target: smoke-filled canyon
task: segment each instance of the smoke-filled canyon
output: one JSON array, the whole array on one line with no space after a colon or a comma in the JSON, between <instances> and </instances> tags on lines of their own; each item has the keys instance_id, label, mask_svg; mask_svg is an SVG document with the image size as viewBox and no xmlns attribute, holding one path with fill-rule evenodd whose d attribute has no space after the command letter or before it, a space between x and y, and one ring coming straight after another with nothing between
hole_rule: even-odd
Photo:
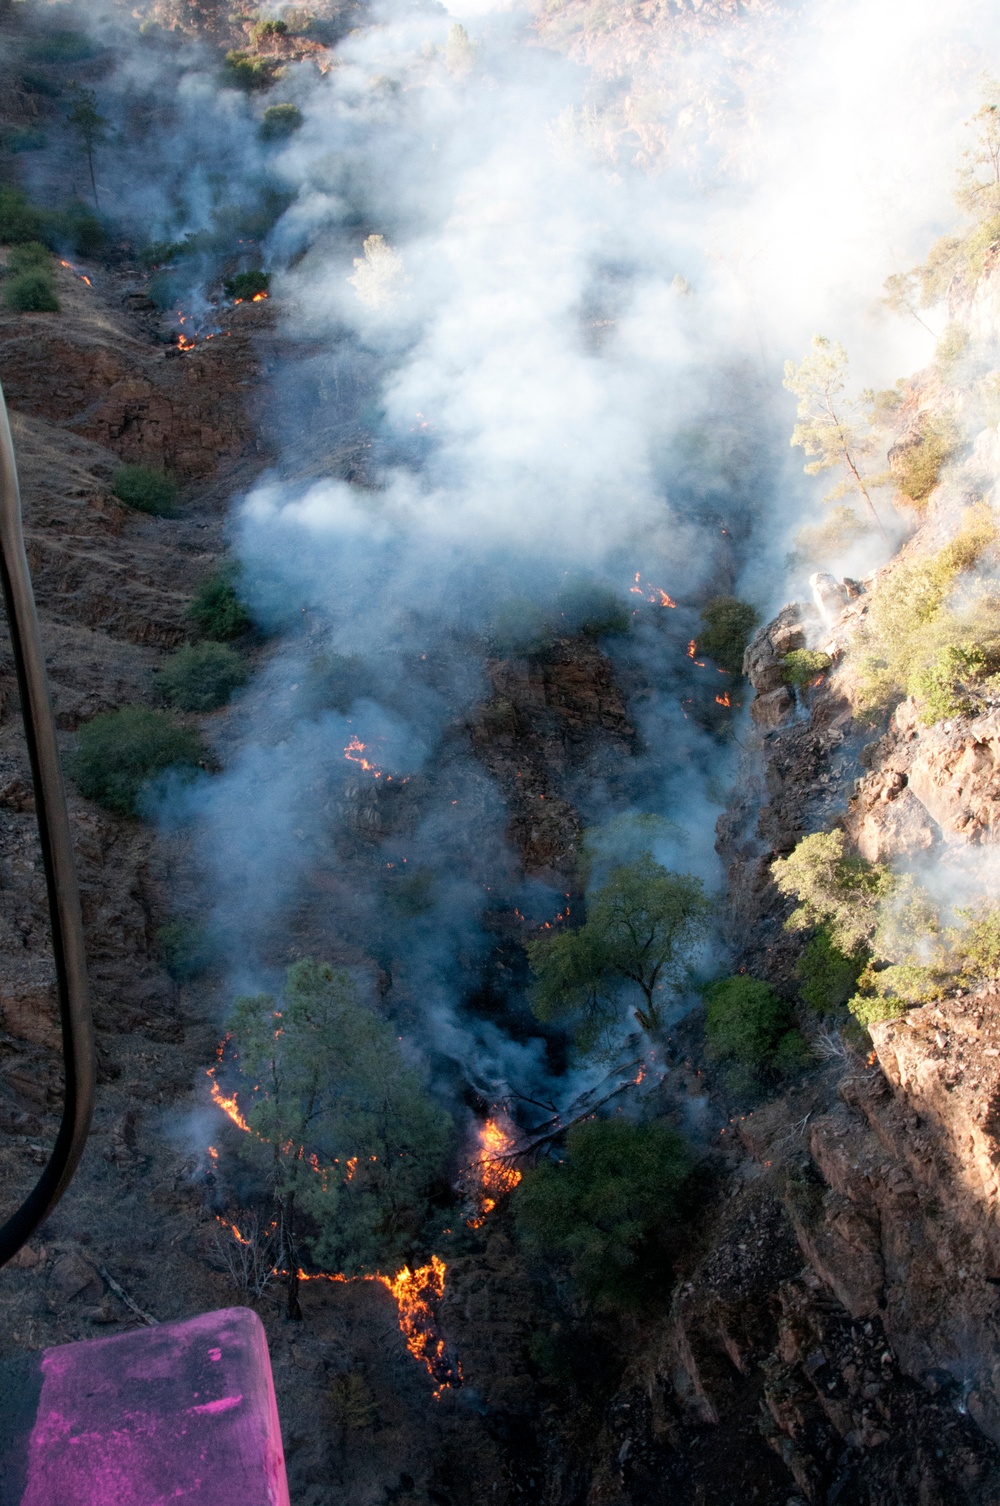
<instances>
[{"instance_id":1,"label":"smoke-filled canyon","mask_svg":"<svg viewBox=\"0 0 1000 1506\"><path fill-rule=\"evenodd\" d=\"M1 1275L0 1363L28 1351L241 1303L267 1328L293 1503L605 1506L1000 1502L998 1123L1000 664L997 248L1000 238L1000 22L989 5L701 0L636 5L332 4L229 13L207 0L0 0L0 353L80 870L98 1046L99 1107L82 1169L58 1209ZM0 658L0 1184L11 1207L31 1186L58 1124L61 1082L52 958L13 661Z\"/></svg>"}]
</instances>

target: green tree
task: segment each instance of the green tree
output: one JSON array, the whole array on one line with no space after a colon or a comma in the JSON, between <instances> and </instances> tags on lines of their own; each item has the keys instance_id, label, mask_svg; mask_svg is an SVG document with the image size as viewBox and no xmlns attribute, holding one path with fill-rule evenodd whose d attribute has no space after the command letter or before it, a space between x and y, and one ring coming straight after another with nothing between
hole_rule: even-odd
<instances>
[{"instance_id":1,"label":"green tree","mask_svg":"<svg viewBox=\"0 0 1000 1506\"><path fill-rule=\"evenodd\" d=\"M617 1119L579 1123L567 1133L564 1160L546 1160L525 1174L512 1199L517 1228L528 1249L541 1257L565 1260L572 1278L598 1310L633 1309L664 1292L665 1240L680 1217L682 1192L693 1168L690 1153L684 1139L661 1121L641 1126Z\"/></svg>"},{"instance_id":2,"label":"green tree","mask_svg":"<svg viewBox=\"0 0 1000 1506\"><path fill-rule=\"evenodd\" d=\"M722 1061L730 1061L755 1073L778 1074L802 1065L806 1057L805 1044L797 1027L792 1007L764 982L744 975L737 975L716 982L706 992L706 1041L711 1055Z\"/></svg>"},{"instance_id":3,"label":"green tree","mask_svg":"<svg viewBox=\"0 0 1000 1506\"><path fill-rule=\"evenodd\" d=\"M847 357L843 347L818 334L812 339L812 353L798 366L787 360L783 385L798 398L797 421L790 443L802 447L811 459L804 467L806 474L817 475L823 471L840 469L844 476L827 496L831 501L853 492L859 493L885 539L886 533L869 491L884 481L883 474L870 471L868 465L876 447L871 412L873 394L866 392L860 401L846 398Z\"/></svg>"},{"instance_id":4,"label":"green tree","mask_svg":"<svg viewBox=\"0 0 1000 1506\"><path fill-rule=\"evenodd\" d=\"M956 193L956 199L960 206L980 219L996 213L1000 208L1000 81L990 78L984 80L986 99L968 124L974 128L973 144L963 154L963 165L959 171L959 187Z\"/></svg>"},{"instance_id":5,"label":"green tree","mask_svg":"<svg viewBox=\"0 0 1000 1506\"><path fill-rule=\"evenodd\" d=\"M593 1047L621 1014L623 990L630 984L642 994L643 1003L634 1009L635 1019L649 1033L661 1028L662 991L678 989L707 926L708 906L700 880L688 875L671 873L646 852L634 861L615 867L588 901L586 921L581 927L529 943L528 956L536 978L531 1001L541 1020L569 1019L574 1025L578 1044L584 1051Z\"/></svg>"},{"instance_id":6,"label":"green tree","mask_svg":"<svg viewBox=\"0 0 1000 1506\"><path fill-rule=\"evenodd\" d=\"M229 1024L241 1080L237 1097L250 1132L240 1145L267 1176L279 1211L283 1245L281 1262L288 1271L288 1316L299 1317L297 1282L300 1243L318 1263L353 1274L410 1258L428 1214L429 1197L441 1174L449 1143L450 1117L427 1093L416 1070L406 1063L394 1029L359 1000L349 975L321 963L303 959L288 970L282 996L243 997L237 1001Z\"/></svg>"},{"instance_id":7,"label":"green tree","mask_svg":"<svg viewBox=\"0 0 1000 1506\"><path fill-rule=\"evenodd\" d=\"M79 89L77 95L76 101L68 116L68 121L78 131L86 154L95 207L99 214L100 208L94 168L94 147L107 139L108 120L98 112L95 93L89 89Z\"/></svg>"},{"instance_id":8,"label":"green tree","mask_svg":"<svg viewBox=\"0 0 1000 1506\"><path fill-rule=\"evenodd\" d=\"M788 925L791 930L825 929L834 945L847 956L870 948L880 919L880 903L893 889L893 876L885 865L872 864L848 851L844 832L836 830L828 833L816 832L802 839L789 857L776 859L770 870L780 893L797 899L798 905L789 918Z\"/></svg>"},{"instance_id":9,"label":"green tree","mask_svg":"<svg viewBox=\"0 0 1000 1506\"><path fill-rule=\"evenodd\" d=\"M698 652L708 655L723 669L733 675L742 675L744 651L759 619L756 609L750 604L730 596L719 596L708 601L702 609L700 616L704 626L697 639Z\"/></svg>"}]
</instances>

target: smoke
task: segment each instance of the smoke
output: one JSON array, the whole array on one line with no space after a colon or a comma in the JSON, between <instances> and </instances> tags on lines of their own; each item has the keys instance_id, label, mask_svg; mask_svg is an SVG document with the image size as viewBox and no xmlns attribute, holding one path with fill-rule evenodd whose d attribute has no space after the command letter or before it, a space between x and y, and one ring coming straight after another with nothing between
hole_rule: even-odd
<instances>
[{"instance_id":1,"label":"smoke","mask_svg":"<svg viewBox=\"0 0 1000 1506\"><path fill-rule=\"evenodd\" d=\"M566 764L566 786L588 828L638 814L664 819L656 853L715 883L714 822L722 803L733 742L709 717L715 672L687 653L708 596L744 593L766 614L783 601L789 532L821 515L820 491L787 448L794 403L781 389L782 361L801 358L817 330L847 345L859 384L885 386L928 359L932 337L878 305L884 278L912 264L953 220L952 181L983 58L996 55L1000 16L982 0L900 7L889 0L680 8L651 29L614 10L599 29L573 0L538 20L516 9L383 6L336 48L331 68L297 64L270 96L298 103L305 123L281 148L260 143L255 102L219 86L207 49L125 46L101 96L119 134L100 167L121 220L168 239L217 233L232 206L270 204L270 229L249 239L271 273L281 315L268 396L275 469L234 505L232 533L253 612L275 634L267 667L235 715L240 747L189 808L220 951L238 988L312 948L349 965L374 965L393 1014L433 1059L439 1078L488 1096L528 1089L552 1064L552 1046L529 1021L506 919L515 908L536 921L563 908L566 873L521 874L499 789L470 751L468 730L489 690L488 663L504 611L558 620L568 582L613 592L634 611L632 635L607 647L630 694L635 756ZM219 257L210 236L185 264L183 299L211 293ZM171 108L126 141L126 124L169 92ZM857 570L882 558L863 540L851 554Z\"/></svg>"}]
</instances>

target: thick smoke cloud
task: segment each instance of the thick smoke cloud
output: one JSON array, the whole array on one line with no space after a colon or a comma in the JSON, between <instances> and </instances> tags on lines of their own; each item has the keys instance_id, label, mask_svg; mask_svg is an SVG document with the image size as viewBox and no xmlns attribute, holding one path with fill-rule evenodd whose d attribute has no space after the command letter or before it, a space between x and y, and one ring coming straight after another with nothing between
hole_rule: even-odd
<instances>
[{"instance_id":1,"label":"thick smoke cloud","mask_svg":"<svg viewBox=\"0 0 1000 1506\"><path fill-rule=\"evenodd\" d=\"M232 93L214 97L205 64L184 75L169 151L144 136L148 185L122 210L168 237L204 228L214 207L205 160L204 111L211 111L219 162L238 179L268 170L290 201L263 247L280 301L284 342L269 401L279 462L234 509L233 536L257 616L284 635L241 713L241 752L198 796L197 840L234 986L274 972L281 932L305 906L346 960L376 957L405 1028L485 1094L531 1083L543 1066L543 1046L509 1010L487 1020L464 1008L495 943L490 910L522 899L538 919L564 898L545 876L525 888L504 838L504 812L488 778L469 755L460 733L486 692L484 661L497 616L514 599L554 611L567 580L588 579L626 595L636 578L668 593L677 607L643 606L630 642L614 650L623 674L647 689L634 711L643 750L626 776L580 781L583 819L598 826L631 809L673 820L661 854L714 881L713 833L730 751L685 712L699 604L717 591L746 593L767 613L787 591L781 564L793 527L820 514L819 491L787 449L794 405L780 387L782 360L801 357L817 329L846 343L860 381L883 387L928 358L931 337L894 319L876 301L885 277L910 265L952 221L952 178L983 65L998 55L1000 17L985 2L817 4L698 7L644 34L637 62L581 30L568 59L543 43L574 10L537 30L521 11L387 8L341 44L331 71L295 68L282 92L303 108L306 123L283 150L264 154L250 127L252 107ZM309 701L310 676L322 658L363 663L359 685L334 710ZM162 76L148 51L118 70L118 104ZM373 876L373 864L393 876L404 861L420 882L402 907ZM379 780L346 755L353 738L364 744ZM398 784L398 815L385 815L389 774ZM471 46L448 34L456 16L467 23ZM633 94L610 74L634 66Z\"/></svg>"}]
</instances>

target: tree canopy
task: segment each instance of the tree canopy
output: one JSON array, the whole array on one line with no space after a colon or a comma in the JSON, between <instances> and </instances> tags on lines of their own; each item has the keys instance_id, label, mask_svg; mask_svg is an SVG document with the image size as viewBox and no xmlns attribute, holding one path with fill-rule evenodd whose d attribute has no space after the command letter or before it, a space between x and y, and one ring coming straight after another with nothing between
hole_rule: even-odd
<instances>
[{"instance_id":1,"label":"tree canopy","mask_svg":"<svg viewBox=\"0 0 1000 1506\"><path fill-rule=\"evenodd\" d=\"M691 1156L683 1137L660 1121L642 1126L615 1119L579 1123L566 1136L565 1158L561 1162L545 1161L524 1176L512 1202L518 1228L528 1247L539 1254L564 1259L575 1282L598 1308L634 1307L663 1286L656 1269L665 1260L662 1238L679 1217L681 1191L691 1172Z\"/></svg>"},{"instance_id":2,"label":"tree canopy","mask_svg":"<svg viewBox=\"0 0 1000 1506\"><path fill-rule=\"evenodd\" d=\"M586 921L580 928L530 943L527 954L536 977L532 998L536 1015L546 1021L564 1019L573 1026L579 1047L591 1050L620 1018L629 990L642 996L634 1017L646 1032L659 1030L664 992L678 989L707 926L708 906L701 882L693 876L669 872L647 852L632 862L615 867L588 900Z\"/></svg>"},{"instance_id":3,"label":"tree canopy","mask_svg":"<svg viewBox=\"0 0 1000 1506\"><path fill-rule=\"evenodd\" d=\"M265 1172L282 1215L288 1256L294 1260L296 1240L303 1239L317 1263L350 1275L409 1257L427 1216L429 1196L441 1172L449 1141L450 1117L426 1092L417 1070L407 1064L394 1028L358 999L350 975L309 959L290 967L281 996L259 995L238 999L229 1025L241 1079L237 1100L250 1132L240 1143L242 1151ZM306 1233L299 1235L300 1214L307 1214Z\"/></svg>"},{"instance_id":4,"label":"tree canopy","mask_svg":"<svg viewBox=\"0 0 1000 1506\"><path fill-rule=\"evenodd\" d=\"M786 361L783 385L798 398L797 421L791 437L791 446L801 446L810 458L804 468L809 476L839 468L843 479L827 494L831 501L853 492L859 493L884 538L886 534L869 492L884 481L884 474L868 469L875 447L871 408L874 394L864 393L859 401L845 396L848 366L846 353L841 345L817 334L812 341L812 352L797 367L793 361Z\"/></svg>"}]
</instances>

